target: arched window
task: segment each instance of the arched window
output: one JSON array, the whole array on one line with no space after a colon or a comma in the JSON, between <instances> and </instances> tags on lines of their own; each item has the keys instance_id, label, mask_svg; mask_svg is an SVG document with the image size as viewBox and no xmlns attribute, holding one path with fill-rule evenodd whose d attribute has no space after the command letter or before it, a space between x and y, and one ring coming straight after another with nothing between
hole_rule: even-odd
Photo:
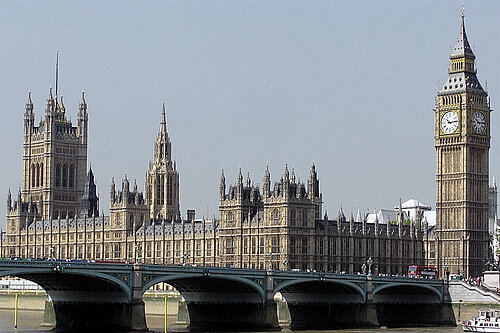
<instances>
[{"instance_id":1,"label":"arched window","mask_svg":"<svg viewBox=\"0 0 500 333\"><path fill-rule=\"evenodd\" d=\"M68 167L65 163L63 166L62 175L62 187L67 187L68 185Z\"/></svg>"},{"instance_id":2,"label":"arched window","mask_svg":"<svg viewBox=\"0 0 500 333\"><path fill-rule=\"evenodd\" d=\"M71 165L69 169L69 187L72 188L74 187L74 183L75 169L74 165Z\"/></svg>"},{"instance_id":3,"label":"arched window","mask_svg":"<svg viewBox=\"0 0 500 333\"><path fill-rule=\"evenodd\" d=\"M304 209L303 212L303 226L307 226L308 224L308 213L306 209Z\"/></svg>"},{"instance_id":4,"label":"arched window","mask_svg":"<svg viewBox=\"0 0 500 333\"><path fill-rule=\"evenodd\" d=\"M31 186L34 187L35 187L36 173L36 171L35 164L32 164L31 171L32 178L32 182Z\"/></svg>"},{"instance_id":5,"label":"arched window","mask_svg":"<svg viewBox=\"0 0 500 333\"><path fill-rule=\"evenodd\" d=\"M229 212L227 215L227 220L228 224L233 224L234 222L234 216L233 212Z\"/></svg>"},{"instance_id":6,"label":"arched window","mask_svg":"<svg viewBox=\"0 0 500 333\"><path fill-rule=\"evenodd\" d=\"M40 186L42 186L43 188L44 176L43 163L41 163L40 166Z\"/></svg>"},{"instance_id":7,"label":"arched window","mask_svg":"<svg viewBox=\"0 0 500 333\"><path fill-rule=\"evenodd\" d=\"M129 227L131 228L133 226L134 222L134 216L131 212L129 220Z\"/></svg>"},{"instance_id":8,"label":"arched window","mask_svg":"<svg viewBox=\"0 0 500 333\"><path fill-rule=\"evenodd\" d=\"M36 187L39 187L40 185L40 166L37 162L36 167Z\"/></svg>"},{"instance_id":9,"label":"arched window","mask_svg":"<svg viewBox=\"0 0 500 333\"><path fill-rule=\"evenodd\" d=\"M56 165L55 179L55 183L56 187L60 187L61 185L61 165L59 164Z\"/></svg>"},{"instance_id":10,"label":"arched window","mask_svg":"<svg viewBox=\"0 0 500 333\"><path fill-rule=\"evenodd\" d=\"M293 226L295 226L296 222L296 211L297 210L293 209L291 211L291 221L290 225Z\"/></svg>"},{"instance_id":11,"label":"arched window","mask_svg":"<svg viewBox=\"0 0 500 333\"><path fill-rule=\"evenodd\" d=\"M272 213L272 216L273 224L279 224L279 220L280 216L279 212L276 208Z\"/></svg>"}]
</instances>

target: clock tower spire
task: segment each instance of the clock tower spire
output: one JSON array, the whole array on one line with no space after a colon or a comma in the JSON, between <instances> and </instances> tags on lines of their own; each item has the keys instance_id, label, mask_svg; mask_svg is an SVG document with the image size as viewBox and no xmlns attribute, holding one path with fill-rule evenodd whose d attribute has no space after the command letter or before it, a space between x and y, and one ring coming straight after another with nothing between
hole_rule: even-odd
<instances>
[{"instance_id":1,"label":"clock tower spire","mask_svg":"<svg viewBox=\"0 0 500 333\"><path fill-rule=\"evenodd\" d=\"M439 91L435 109L436 187L436 215L435 256L431 263L439 267L443 275L448 271L453 274L463 274L467 276L479 276L484 269L484 261L488 256L488 190L489 168L490 126L490 109L486 93L476 76L475 57L467 38L465 27L463 11L462 11L459 35L455 46L450 55L450 66L447 79Z\"/></svg>"}]
</instances>

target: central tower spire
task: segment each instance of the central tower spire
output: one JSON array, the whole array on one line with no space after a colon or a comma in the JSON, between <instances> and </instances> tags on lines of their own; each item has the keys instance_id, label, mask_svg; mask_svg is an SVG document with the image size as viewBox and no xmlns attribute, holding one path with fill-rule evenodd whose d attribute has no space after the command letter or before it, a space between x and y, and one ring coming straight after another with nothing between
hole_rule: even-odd
<instances>
[{"instance_id":1,"label":"central tower spire","mask_svg":"<svg viewBox=\"0 0 500 333\"><path fill-rule=\"evenodd\" d=\"M175 162L173 163L171 159L171 143L168 135L166 123L166 110L165 103L163 100L160 125L155 144L154 153L154 159L151 163L147 174L146 187L146 200L149 207L151 218L172 220L176 216L180 216L179 203L179 176L176 167Z\"/></svg>"}]
</instances>

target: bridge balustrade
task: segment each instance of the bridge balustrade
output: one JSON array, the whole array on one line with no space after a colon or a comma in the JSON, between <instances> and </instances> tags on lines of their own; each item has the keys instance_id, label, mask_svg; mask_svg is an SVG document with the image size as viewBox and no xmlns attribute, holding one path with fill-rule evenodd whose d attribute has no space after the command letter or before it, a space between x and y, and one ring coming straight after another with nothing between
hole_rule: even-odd
<instances>
[{"instance_id":1,"label":"bridge balustrade","mask_svg":"<svg viewBox=\"0 0 500 333\"><path fill-rule=\"evenodd\" d=\"M425 280L400 277L384 277L316 272L271 271L214 267L177 266L53 261L0 261L0 276L18 276L37 283L44 288L53 301L56 314L57 328L70 329L76 328L85 329L95 328L113 330L147 330L142 294L155 284L165 282L176 288L185 300L189 315L191 328L211 330L266 329L279 329L275 296L279 293L286 302L290 315L292 328L327 328L373 326L403 326L408 323L414 326L425 325L453 325L455 321L447 293L446 284L441 280Z\"/></svg>"}]
</instances>

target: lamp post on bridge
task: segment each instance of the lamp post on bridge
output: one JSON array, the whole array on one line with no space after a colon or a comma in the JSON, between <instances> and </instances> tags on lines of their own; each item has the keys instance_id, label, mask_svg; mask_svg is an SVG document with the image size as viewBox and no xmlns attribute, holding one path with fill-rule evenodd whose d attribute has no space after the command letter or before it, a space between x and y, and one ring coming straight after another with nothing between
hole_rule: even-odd
<instances>
[{"instance_id":1,"label":"lamp post on bridge","mask_svg":"<svg viewBox=\"0 0 500 333\"><path fill-rule=\"evenodd\" d=\"M182 257L183 259L183 266L186 266L188 260L190 256L188 255L190 254L185 252Z\"/></svg>"},{"instance_id":2,"label":"lamp post on bridge","mask_svg":"<svg viewBox=\"0 0 500 333\"><path fill-rule=\"evenodd\" d=\"M371 276L372 274L371 265L372 267L373 261L371 257L369 257L367 261L368 269L368 276Z\"/></svg>"},{"instance_id":3,"label":"lamp post on bridge","mask_svg":"<svg viewBox=\"0 0 500 333\"><path fill-rule=\"evenodd\" d=\"M271 251L270 253L266 255L266 258L269 262L268 270L272 271L273 269L272 260L274 255Z\"/></svg>"},{"instance_id":4,"label":"lamp post on bridge","mask_svg":"<svg viewBox=\"0 0 500 333\"><path fill-rule=\"evenodd\" d=\"M287 264L288 266L288 260L286 259L285 258L282 262L283 266L283 270L288 270Z\"/></svg>"},{"instance_id":5,"label":"lamp post on bridge","mask_svg":"<svg viewBox=\"0 0 500 333\"><path fill-rule=\"evenodd\" d=\"M138 252L140 248L140 246L137 242L135 245L135 263L138 263Z\"/></svg>"}]
</instances>

